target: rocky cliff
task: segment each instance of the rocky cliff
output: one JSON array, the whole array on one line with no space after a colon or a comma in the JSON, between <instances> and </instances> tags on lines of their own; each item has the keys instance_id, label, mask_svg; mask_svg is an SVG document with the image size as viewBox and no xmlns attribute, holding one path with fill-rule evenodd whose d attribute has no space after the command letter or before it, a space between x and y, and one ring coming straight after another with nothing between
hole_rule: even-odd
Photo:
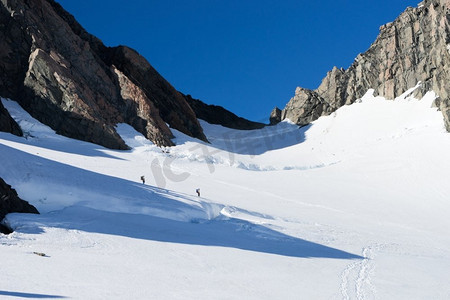
<instances>
[{"instance_id":1,"label":"rocky cliff","mask_svg":"<svg viewBox=\"0 0 450 300\"><path fill-rule=\"evenodd\" d=\"M1 178L0 179L0 223L6 215L6 214L15 212L20 213L33 213L37 214L39 213L35 207L31 205L26 201L19 198L17 192ZM7 233L9 232L8 228L0 224L0 232Z\"/></svg>"},{"instance_id":2,"label":"rocky cliff","mask_svg":"<svg viewBox=\"0 0 450 300\"><path fill-rule=\"evenodd\" d=\"M4 107L1 101L0 102L0 131L11 133L22 137L23 133L21 129L17 123L12 118L9 113Z\"/></svg>"},{"instance_id":3,"label":"rocky cliff","mask_svg":"<svg viewBox=\"0 0 450 300\"><path fill-rule=\"evenodd\" d=\"M85 31L60 5L52 0L0 0L0 96L16 100L35 118L51 127L58 133L74 138L96 143L110 148L123 149L128 148L115 130L116 123L127 123L158 145L171 145L172 132L167 125L196 138L206 140L195 114L182 95L171 86L146 60L135 51L123 46L108 48L99 40ZM0 109L1 126L6 128L11 120Z\"/></svg>"},{"instance_id":4,"label":"rocky cliff","mask_svg":"<svg viewBox=\"0 0 450 300\"><path fill-rule=\"evenodd\" d=\"M213 105L209 105L197 99L193 99L190 95L184 95L185 98L196 114L197 118L201 119L211 124L218 124L230 128L242 130L250 130L263 128L265 124L257 122L250 121L236 115L220 106Z\"/></svg>"},{"instance_id":5,"label":"rocky cliff","mask_svg":"<svg viewBox=\"0 0 450 300\"><path fill-rule=\"evenodd\" d=\"M389 99L393 99L421 82L421 87L415 91L415 96L420 97L429 91L434 91L439 97L436 102L443 114L447 130L450 131L450 88L448 84L450 77L450 0L425 0L415 8L409 7L394 21L380 27L380 32L376 40L365 53L359 54L351 66L347 70L335 68L329 71L319 87L315 90L297 88L294 96L281 112L273 111L271 121L276 122L287 118L302 126L323 115L327 115L344 105L353 103L357 99L363 96L367 90L371 88L375 89L375 93Z\"/></svg>"}]
</instances>

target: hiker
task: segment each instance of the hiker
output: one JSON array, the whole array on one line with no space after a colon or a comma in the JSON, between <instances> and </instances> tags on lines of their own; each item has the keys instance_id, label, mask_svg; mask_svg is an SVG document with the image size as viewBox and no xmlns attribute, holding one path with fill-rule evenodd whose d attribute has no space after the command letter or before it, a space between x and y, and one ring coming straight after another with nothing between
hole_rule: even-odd
<instances>
[{"instance_id":1,"label":"hiker","mask_svg":"<svg viewBox=\"0 0 450 300\"><path fill-rule=\"evenodd\" d=\"M143 176L141 176L141 180L144 185L145 183L145 177Z\"/></svg>"},{"instance_id":2,"label":"hiker","mask_svg":"<svg viewBox=\"0 0 450 300\"><path fill-rule=\"evenodd\" d=\"M200 198L200 188L197 188L196 191L197 194Z\"/></svg>"}]
</instances>

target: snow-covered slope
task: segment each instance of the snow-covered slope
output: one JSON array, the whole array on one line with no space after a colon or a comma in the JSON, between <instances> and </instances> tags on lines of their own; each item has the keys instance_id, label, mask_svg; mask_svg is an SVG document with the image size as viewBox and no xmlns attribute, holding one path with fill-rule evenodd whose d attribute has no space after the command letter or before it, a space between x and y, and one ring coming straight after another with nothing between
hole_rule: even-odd
<instances>
[{"instance_id":1,"label":"snow-covered slope","mask_svg":"<svg viewBox=\"0 0 450 300\"><path fill-rule=\"evenodd\" d=\"M445 132L441 113L432 107L434 93L429 93L420 101L403 96L393 102L375 97L369 91L362 100L302 128L286 122L259 130L239 131L203 123L210 145L176 132L176 147L159 149L127 125L118 125L118 131L132 150L116 151L59 136L26 114L15 102L2 99L3 103L26 133L25 139L0 132L0 176L17 190L20 196L37 207L42 215L9 214L5 221L16 230L12 235L0 235L0 298L147 299L448 299L450 295L447 276L450 265L450 218L450 187L446 178L450 165L450 135ZM147 179L144 185L140 180L142 174ZM201 198L194 192L199 187Z\"/></svg>"}]
</instances>

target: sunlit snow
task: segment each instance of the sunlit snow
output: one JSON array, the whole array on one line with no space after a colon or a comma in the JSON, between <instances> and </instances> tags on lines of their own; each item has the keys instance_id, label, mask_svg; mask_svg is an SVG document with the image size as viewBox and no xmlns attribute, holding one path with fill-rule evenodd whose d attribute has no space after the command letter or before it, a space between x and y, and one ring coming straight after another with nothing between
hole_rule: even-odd
<instances>
[{"instance_id":1,"label":"sunlit snow","mask_svg":"<svg viewBox=\"0 0 450 300\"><path fill-rule=\"evenodd\" d=\"M442 115L432 104L436 96L431 92L420 100L409 97L410 92L388 102L369 91L362 99L302 128L288 122L254 131L239 131L201 122L210 144L201 142L174 130L177 146L163 149L156 147L127 124L117 124L117 130L132 150L117 151L60 136L31 117L14 101L2 99L3 103L25 132L24 138L0 132L0 177L15 188L21 197L37 207L41 215L9 214L4 221L16 231L9 235L0 235L1 270L0 298L145 299L449 299L448 271L450 267L450 187L447 176L450 165L450 134L445 131ZM195 193L200 188L201 198ZM145 175L145 184L139 179Z\"/></svg>"}]
</instances>

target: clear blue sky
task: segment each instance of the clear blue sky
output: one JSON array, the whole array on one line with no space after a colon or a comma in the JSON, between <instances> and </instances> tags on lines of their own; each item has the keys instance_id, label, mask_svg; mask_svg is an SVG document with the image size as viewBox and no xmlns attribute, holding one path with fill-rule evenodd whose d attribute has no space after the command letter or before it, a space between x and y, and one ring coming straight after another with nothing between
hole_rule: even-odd
<instances>
[{"instance_id":1,"label":"clear blue sky","mask_svg":"<svg viewBox=\"0 0 450 300\"><path fill-rule=\"evenodd\" d=\"M320 1L268 0L138 0L131 1L105 0L86 1L57 0L65 9L71 13L86 30L101 39L107 46L126 45L135 49L142 55L178 90L210 104L220 105L239 115L255 121L267 122L271 109L276 106L283 108L292 96L297 86L314 89L318 87L322 79L333 66L348 68L358 53L365 52L378 35L379 26L392 21L408 6L417 6L420 0L379 0L375 1L325 0Z\"/></svg>"}]
</instances>

